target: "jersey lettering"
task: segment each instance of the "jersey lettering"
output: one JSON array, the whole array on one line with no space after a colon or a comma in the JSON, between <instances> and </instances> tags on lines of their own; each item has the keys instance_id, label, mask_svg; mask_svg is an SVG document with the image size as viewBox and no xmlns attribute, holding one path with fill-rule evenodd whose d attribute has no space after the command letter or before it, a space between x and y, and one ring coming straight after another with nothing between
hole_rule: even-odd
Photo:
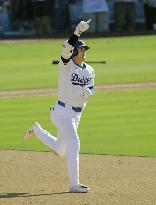
<instances>
[{"instance_id":1,"label":"jersey lettering","mask_svg":"<svg viewBox=\"0 0 156 205\"><path fill-rule=\"evenodd\" d=\"M73 85L78 85L83 87L90 84L90 83L92 79L92 77L87 77L89 78L86 77L85 79L84 75L82 78L77 75L79 74L73 73L71 76L71 81Z\"/></svg>"}]
</instances>

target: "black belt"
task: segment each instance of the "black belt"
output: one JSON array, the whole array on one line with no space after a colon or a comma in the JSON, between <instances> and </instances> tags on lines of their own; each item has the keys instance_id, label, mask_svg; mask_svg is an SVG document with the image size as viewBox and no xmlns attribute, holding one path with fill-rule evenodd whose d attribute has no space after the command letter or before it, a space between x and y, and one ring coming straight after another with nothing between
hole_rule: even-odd
<instances>
[{"instance_id":1,"label":"black belt","mask_svg":"<svg viewBox=\"0 0 156 205\"><path fill-rule=\"evenodd\" d=\"M74 110L76 112L81 112L82 110L82 108L80 107L72 107L74 106L71 107L73 111ZM64 102L58 101L58 104L63 107L65 107L66 106Z\"/></svg>"}]
</instances>

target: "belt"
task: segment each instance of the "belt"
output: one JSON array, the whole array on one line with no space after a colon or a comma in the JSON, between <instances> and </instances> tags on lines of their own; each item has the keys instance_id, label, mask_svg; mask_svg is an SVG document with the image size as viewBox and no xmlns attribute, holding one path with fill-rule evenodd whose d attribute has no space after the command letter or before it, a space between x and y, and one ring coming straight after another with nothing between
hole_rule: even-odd
<instances>
[{"instance_id":1,"label":"belt","mask_svg":"<svg viewBox=\"0 0 156 205\"><path fill-rule=\"evenodd\" d=\"M81 112L82 110L82 108L80 107L72 107L74 106L71 107L73 111L74 110L76 112ZM58 101L58 104L63 107L66 107L65 103L60 101Z\"/></svg>"}]
</instances>

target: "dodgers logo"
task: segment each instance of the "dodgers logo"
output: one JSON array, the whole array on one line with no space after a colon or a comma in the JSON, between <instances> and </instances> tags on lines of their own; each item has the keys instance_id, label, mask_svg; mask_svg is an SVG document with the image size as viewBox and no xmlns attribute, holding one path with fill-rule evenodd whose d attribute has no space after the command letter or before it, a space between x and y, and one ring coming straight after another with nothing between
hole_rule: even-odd
<instances>
[{"instance_id":1,"label":"dodgers logo","mask_svg":"<svg viewBox=\"0 0 156 205\"><path fill-rule=\"evenodd\" d=\"M71 81L73 85L78 85L83 87L90 84L90 83L92 79L92 77L87 77L89 78L86 77L85 79L84 75L82 78L77 75L79 74L73 73L71 76Z\"/></svg>"}]
</instances>

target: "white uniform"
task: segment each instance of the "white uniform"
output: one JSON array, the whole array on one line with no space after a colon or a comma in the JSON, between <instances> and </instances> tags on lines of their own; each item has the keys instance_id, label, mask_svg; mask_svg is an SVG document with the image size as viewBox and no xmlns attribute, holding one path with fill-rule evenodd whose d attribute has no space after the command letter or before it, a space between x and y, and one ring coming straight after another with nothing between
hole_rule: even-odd
<instances>
[{"instance_id":1,"label":"white uniform","mask_svg":"<svg viewBox=\"0 0 156 205\"><path fill-rule=\"evenodd\" d=\"M65 66L61 59L59 66L59 72L58 95L58 100L65 104L65 107L59 105L57 101L55 107L51 111L51 118L58 131L58 136L56 138L40 127L37 129L35 131L36 136L45 144L54 150L58 155L62 156L66 156L68 169L70 186L75 186L79 184L79 155L80 143L78 135L77 130L82 112L75 112L71 107L79 107L83 109L86 105L87 99L82 96L82 91L83 87L87 85L87 86L92 87L94 84L94 72L92 67L84 63L84 69L75 64L72 59Z\"/></svg>"},{"instance_id":2,"label":"white uniform","mask_svg":"<svg viewBox=\"0 0 156 205\"><path fill-rule=\"evenodd\" d=\"M62 55L63 59L68 59L68 63L64 63L61 59L59 65L59 71L58 94L58 99L54 107L52 107L50 114L53 122L57 129L57 138L53 136L45 130L44 131L40 125L34 127L33 131L37 138L39 139L50 148L54 150L59 156L65 156L67 161L70 188L76 187L80 184L79 179L79 157L80 143L78 134L77 130L80 120L81 114L83 110L86 105L89 95L83 91L88 91L88 87L92 88L94 84L94 71L92 67L86 64L83 64L83 68L73 62L71 58L73 46L66 42L66 46L63 44L63 50Z\"/></svg>"}]
</instances>

